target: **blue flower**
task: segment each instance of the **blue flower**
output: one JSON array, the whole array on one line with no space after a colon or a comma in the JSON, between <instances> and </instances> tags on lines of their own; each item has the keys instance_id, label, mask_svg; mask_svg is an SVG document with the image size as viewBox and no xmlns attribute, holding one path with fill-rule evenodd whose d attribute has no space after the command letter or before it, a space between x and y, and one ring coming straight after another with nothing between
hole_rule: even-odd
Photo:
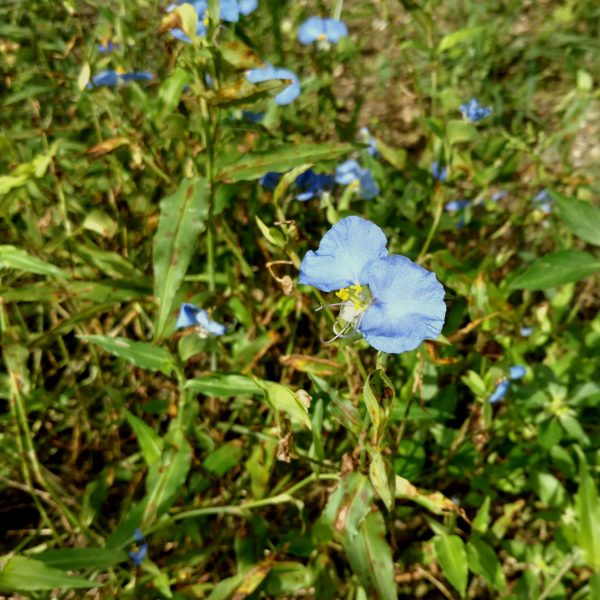
<instances>
[{"instance_id":1,"label":"blue flower","mask_svg":"<svg viewBox=\"0 0 600 600\"><path fill-rule=\"evenodd\" d=\"M448 173L447 167L436 160L432 163L431 168L431 174L433 178L439 181L446 181Z\"/></svg>"},{"instance_id":2,"label":"blue flower","mask_svg":"<svg viewBox=\"0 0 600 600\"><path fill-rule=\"evenodd\" d=\"M140 566L146 557L147 555L148 547L145 541L140 529L136 528L134 535L134 538L136 543L133 548L128 554L131 558L136 566Z\"/></svg>"},{"instance_id":3,"label":"blue flower","mask_svg":"<svg viewBox=\"0 0 600 600\"><path fill-rule=\"evenodd\" d=\"M514 380L518 380L524 377L527 371L525 366L521 365L515 365L510 367L509 372L509 378L514 381Z\"/></svg>"},{"instance_id":4,"label":"blue flower","mask_svg":"<svg viewBox=\"0 0 600 600\"><path fill-rule=\"evenodd\" d=\"M242 15L246 16L253 12L257 8L258 4L258 0L239 0L238 5L239 3L239 11Z\"/></svg>"},{"instance_id":5,"label":"blue flower","mask_svg":"<svg viewBox=\"0 0 600 600\"><path fill-rule=\"evenodd\" d=\"M372 137L367 127L360 127L359 134L361 139L364 143L368 144L367 152L370 156L377 157L380 155L375 138Z\"/></svg>"},{"instance_id":6,"label":"blue flower","mask_svg":"<svg viewBox=\"0 0 600 600\"><path fill-rule=\"evenodd\" d=\"M226 330L225 326L210 319L208 313L203 309L192 304L182 303L176 324L176 328L181 328L195 326L199 328L201 337L206 337L210 334L217 336L223 335Z\"/></svg>"},{"instance_id":7,"label":"blue flower","mask_svg":"<svg viewBox=\"0 0 600 600\"><path fill-rule=\"evenodd\" d=\"M491 395L488 400L490 404L496 403L502 400L505 396L509 389L510 385L510 381L508 379L504 379L499 382Z\"/></svg>"},{"instance_id":8,"label":"blue flower","mask_svg":"<svg viewBox=\"0 0 600 600\"><path fill-rule=\"evenodd\" d=\"M135 80L150 80L154 77L152 73L146 72L121 73L115 70L104 70L95 75L87 85L88 90L94 87L107 86L115 86L120 83Z\"/></svg>"},{"instance_id":9,"label":"blue flower","mask_svg":"<svg viewBox=\"0 0 600 600\"><path fill-rule=\"evenodd\" d=\"M385 234L377 225L353 215L336 223L323 237L317 251L309 251L301 262L299 283L313 286L325 292L338 290L336 294L342 302L340 315L341 329L333 327L337 337L346 337L347 332L358 331L375 349L390 353L398 353L416 349L424 339L436 338L440 334L444 321L446 310L443 287L432 273L401 255L388 255L386 247L387 241Z\"/></svg>"},{"instance_id":10,"label":"blue flower","mask_svg":"<svg viewBox=\"0 0 600 600\"><path fill-rule=\"evenodd\" d=\"M492 202L497 202L503 199L507 196L508 192L507 192L503 190L499 190L499 191L494 192L491 197Z\"/></svg>"},{"instance_id":11,"label":"blue flower","mask_svg":"<svg viewBox=\"0 0 600 600\"><path fill-rule=\"evenodd\" d=\"M552 204L554 203L554 199L549 193L546 189L543 189L533 197L533 201L537 208L543 212L547 214L552 213Z\"/></svg>"},{"instance_id":12,"label":"blue flower","mask_svg":"<svg viewBox=\"0 0 600 600\"><path fill-rule=\"evenodd\" d=\"M102 54L107 54L112 52L120 46L116 44L109 39L105 37L97 46L98 51Z\"/></svg>"},{"instance_id":13,"label":"blue flower","mask_svg":"<svg viewBox=\"0 0 600 600\"><path fill-rule=\"evenodd\" d=\"M301 90L299 80L296 74L287 69L281 68L277 68L267 63L264 68L258 68L250 70L246 73L246 78L252 83L258 83L271 80L289 80L290 84L275 97L275 102L279 105L287 105L296 99L300 94Z\"/></svg>"},{"instance_id":14,"label":"blue flower","mask_svg":"<svg viewBox=\"0 0 600 600\"><path fill-rule=\"evenodd\" d=\"M346 37L348 34L347 26L341 21L329 18L311 17L304 21L298 30L298 39L302 44L307 45L317 41L326 41L330 43L337 43L342 37Z\"/></svg>"},{"instance_id":15,"label":"blue flower","mask_svg":"<svg viewBox=\"0 0 600 600\"><path fill-rule=\"evenodd\" d=\"M360 167L359 163L356 160L350 159L340 164L336 169L335 181L339 184L344 185L352 185L359 189L362 198L367 200L373 198L379 194L379 189L369 169Z\"/></svg>"},{"instance_id":16,"label":"blue flower","mask_svg":"<svg viewBox=\"0 0 600 600\"><path fill-rule=\"evenodd\" d=\"M526 337L530 336L533 332L534 331L533 327L521 327L520 330L520 334L522 337Z\"/></svg>"},{"instance_id":17,"label":"blue flower","mask_svg":"<svg viewBox=\"0 0 600 600\"><path fill-rule=\"evenodd\" d=\"M471 204L471 201L462 199L464 200L456 200L446 203L444 207L447 212L456 212L465 208Z\"/></svg>"},{"instance_id":18,"label":"blue flower","mask_svg":"<svg viewBox=\"0 0 600 600\"><path fill-rule=\"evenodd\" d=\"M296 199L300 201L306 201L311 199L316 196L321 196L324 191L332 188L334 184L334 180L333 176L324 174L317 174L312 169L308 169L296 178L295 185L301 190L299 194L296 195Z\"/></svg>"},{"instance_id":19,"label":"blue flower","mask_svg":"<svg viewBox=\"0 0 600 600\"><path fill-rule=\"evenodd\" d=\"M274 190L277 186L280 180L282 175L276 172L268 172L259 179L259 184L265 188L265 189Z\"/></svg>"},{"instance_id":20,"label":"blue flower","mask_svg":"<svg viewBox=\"0 0 600 600\"><path fill-rule=\"evenodd\" d=\"M472 98L469 102L460 105L460 110L463 116L467 121L471 122L475 122L479 121L488 116L492 113L492 108L484 107L480 104L476 98Z\"/></svg>"}]
</instances>

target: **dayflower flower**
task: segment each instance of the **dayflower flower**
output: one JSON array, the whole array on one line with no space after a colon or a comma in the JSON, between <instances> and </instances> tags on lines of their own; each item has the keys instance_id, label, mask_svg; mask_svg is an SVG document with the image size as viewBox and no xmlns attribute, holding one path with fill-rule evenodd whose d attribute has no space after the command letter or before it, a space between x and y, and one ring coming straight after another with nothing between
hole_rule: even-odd
<instances>
[{"instance_id":1,"label":"dayflower flower","mask_svg":"<svg viewBox=\"0 0 600 600\"><path fill-rule=\"evenodd\" d=\"M324 191L333 188L334 182L333 176L325 174L315 173L312 169L308 169L296 178L294 184L300 189L300 193L296 195L296 199L300 201L306 201L311 199L316 196L321 196Z\"/></svg>"},{"instance_id":2,"label":"dayflower flower","mask_svg":"<svg viewBox=\"0 0 600 600\"><path fill-rule=\"evenodd\" d=\"M87 89L92 89L93 87L108 86L115 86L121 83L134 80L149 80L153 79L154 75L148 72L138 72L126 73L115 70L104 70L95 75L87 85Z\"/></svg>"},{"instance_id":3,"label":"dayflower flower","mask_svg":"<svg viewBox=\"0 0 600 600\"><path fill-rule=\"evenodd\" d=\"M377 157L380 155L375 138L372 137L367 127L361 127L359 131L360 140L368 145L367 152L370 156Z\"/></svg>"},{"instance_id":4,"label":"dayflower flower","mask_svg":"<svg viewBox=\"0 0 600 600\"><path fill-rule=\"evenodd\" d=\"M465 208L471 204L471 201L462 199L463 200L456 200L446 203L444 207L447 212L456 212Z\"/></svg>"},{"instance_id":5,"label":"dayflower flower","mask_svg":"<svg viewBox=\"0 0 600 600\"><path fill-rule=\"evenodd\" d=\"M446 181L448 173L447 167L436 160L432 163L430 172L433 178L439 181Z\"/></svg>"},{"instance_id":6,"label":"dayflower flower","mask_svg":"<svg viewBox=\"0 0 600 600\"><path fill-rule=\"evenodd\" d=\"M199 330L200 336L204 338L210 335L219 336L224 334L226 330L225 326L210 319L208 313L203 309L192 304L186 303L182 303L176 324L176 328L183 328L192 326L196 326Z\"/></svg>"},{"instance_id":7,"label":"dayflower flower","mask_svg":"<svg viewBox=\"0 0 600 600\"><path fill-rule=\"evenodd\" d=\"M470 122L475 122L479 121L488 116L492 113L492 108L488 107L484 107L480 104L476 98L472 98L469 102L460 105L460 111L465 119Z\"/></svg>"},{"instance_id":8,"label":"dayflower flower","mask_svg":"<svg viewBox=\"0 0 600 600\"><path fill-rule=\"evenodd\" d=\"M277 186L280 180L282 175L276 172L268 172L259 179L259 184L265 188L265 189L274 190Z\"/></svg>"},{"instance_id":9,"label":"dayflower flower","mask_svg":"<svg viewBox=\"0 0 600 600\"><path fill-rule=\"evenodd\" d=\"M317 251L309 251L301 261L299 283L313 286L325 292L335 291L339 299L341 328L334 326L336 337L347 337L355 332L361 334L375 349L390 353L400 353L417 348L424 339L436 338L440 334L445 318L444 288L432 273L403 256L389 255L386 248L387 240L385 234L376 224L352 215L336 223L323 237Z\"/></svg>"},{"instance_id":10,"label":"dayflower flower","mask_svg":"<svg viewBox=\"0 0 600 600\"><path fill-rule=\"evenodd\" d=\"M356 160L350 159L339 165L336 169L335 181L339 184L344 185L351 185L360 190L361 197L366 200L374 198L379 192L379 188L375 182L369 169L361 167Z\"/></svg>"},{"instance_id":11,"label":"dayflower flower","mask_svg":"<svg viewBox=\"0 0 600 600\"><path fill-rule=\"evenodd\" d=\"M246 74L246 78L252 83L258 83L271 80L289 80L290 84L275 97L275 102L279 105L287 105L296 99L300 94L301 90L298 76L290 70L283 68L277 68L266 62L265 68L258 68L249 70Z\"/></svg>"},{"instance_id":12,"label":"dayflower flower","mask_svg":"<svg viewBox=\"0 0 600 600\"><path fill-rule=\"evenodd\" d=\"M298 39L302 44L307 45L316 41L333 43L337 43L342 37L346 37L348 34L347 26L341 21L330 18L323 18L314 16L309 18L301 24L298 33Z\"/></svg>"},{"instance_id":13,"label":"dayflower flower","mask_svg":"<svg viewBox=\"0 0 600 600\"><path fill-rule=\"evenodd\" d=\"M133 548L128 553L131 558L136 566L140 566L146 557L147 555L148 547L142 534L140 529L136 528L134 535L134 538L136 543Z\"/></svg>"},{"instance_id":14,"label":"dayflower flower","mask_svg":"<svg viewBox=\"0 0 600 600\"><path fill-rule=\"evenodd\" d=\"M493 404L498 402L504 398L510 387L510 382L518 380L524 377L527 371L525 366L521 365L514 365L509 368L509 378L503 378L496 386L488 401Z\"/></svg>"},{"instance_id":15,"label":"dayflower flower","mask_svg":"<svg viewBox=\"0 0 600 600\"><path fill-rule=\"evenodd\" d=\"M98 51L102 54L107 54L112 52L120 46L116 44L108 38L103 38L97 46Z\"/></svg>"},{"instance_id":16,"label":"dayflower flower","mask_svg":"<svg viewBox=\"0 0 600 600\"><path fill-rule=\"evenodd\" d=\"M525 327L525 326L520 328L520 335L523 337L527 337L531 335L533 333L534 329L533 327Z\"/></svg>"},{"instance_id":17,"label":"dayflower flower","mask_svg":"<svg viewBox=\"0 0 600 600\"><path fill-rule=\"evenodd\" d=\"M554 199L552 197L546 189L543 189L535 195L532 200L537 208L546 214L552 213L552 204L554 203Z\"/></svg>"}]
</instances>

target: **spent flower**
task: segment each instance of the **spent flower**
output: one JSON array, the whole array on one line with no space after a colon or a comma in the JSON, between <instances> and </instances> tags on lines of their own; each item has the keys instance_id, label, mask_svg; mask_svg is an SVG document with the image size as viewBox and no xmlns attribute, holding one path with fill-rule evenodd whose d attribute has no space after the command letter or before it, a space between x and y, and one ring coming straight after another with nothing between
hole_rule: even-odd
<instances>
[{"instance_id":1,"label":"spent flower","mask_svg":"<svg viewBox=\"0 0 600 600\"><path fill-rule=\"evenodd\" d=\"M352 336L356 331L363 336L375 349L390 353L398 353L416 349L423 340L436 338L440 334L445 318L444 288L432 273L403 256L388 253L386 248L387 240L383 231L374 223L352 215L336 223L323 237L317 251L309 251L301 261L299 283L313 286L325 292L335 291L341 302L336 304L341 308L338 322L334 328L335 338Z\"/></svg>"}]
</instances>

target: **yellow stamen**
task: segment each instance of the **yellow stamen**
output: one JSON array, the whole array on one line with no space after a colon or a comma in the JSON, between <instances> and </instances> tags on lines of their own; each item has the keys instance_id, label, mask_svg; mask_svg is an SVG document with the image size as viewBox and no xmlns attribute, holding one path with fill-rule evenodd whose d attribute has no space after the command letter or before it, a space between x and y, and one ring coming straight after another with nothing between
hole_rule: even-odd
<instances>
[{"instance_id":1,"label":"yellow stamen","mask_svg":"<svg viewBox=\"0 0 600 600\"><path fill-rule=\"evenodd\" d=\"M319 35L318 38L319 41L326 41L327 39L327 35L323 33Z\"/></svg>"},{"instance_id":2,"label":"yellow stamen","mask_svg":"<svg viewBox=\"0 0 600 600\"><path fill-rule=\"evenodd\" d=\"M350 295L349 291L347 288L343 288L336 292L336 296L338 296L342 301L346 301L349 299Z\"/></svg>"},{"instance_id":3,"label":"yellow stamen","mask_svg":"<svg viewBox=\"0 0 600 600\"><path fill-rule=\"evenodd\" d=\"M356 283L358 284L352 284L354 285L350 286L355 292L356 294L360 294L361 293L363 289L360 283Z\"/></svg>"},{"instance_id":4,"label":"yellow stamen","mask_svg":"<svg viewBox=\"0 0 600 600\"><path fill-rule=\"evenodd\" d=\"M209 24L209 18L207 15L203 20L203 24L206 26L210 25Z\"/></svg>"}]
</instances>

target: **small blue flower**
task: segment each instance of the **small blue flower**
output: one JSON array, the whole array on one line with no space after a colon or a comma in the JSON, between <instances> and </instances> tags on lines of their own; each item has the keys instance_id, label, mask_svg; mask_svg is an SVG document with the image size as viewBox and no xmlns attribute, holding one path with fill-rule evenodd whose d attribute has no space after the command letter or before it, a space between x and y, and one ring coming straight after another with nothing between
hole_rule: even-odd
<instances>
[{"instance_id":1,"label":"small blue flower","mask_svg":"<svg viewBox=\"0 0 600 600\"><path fill-rule=\"evenodd\" d=\"M284 68L277 68L267 63L265 67L249 70L246 74L246 78L252 83L258 83L273 80L289 80L290 84L275 97L275 102L279 105L287 105L296 99L300 94L301 90L299 80L296 74L289 70Z\"/></svg>"},{"instance_id":2,"label":"small blue flower","mask_svg":"<svg viewBox=\"0 0 600 600\"><path fill-rule=\"evenodd\" d=\"M200 331L201 337L206 337L210 334L217 336L223 335L227 329L223 325L210 319L208 313L203 309L192 304L182 303L176 324L176 328L183 328L193 326L199 327Z\"/></svg>"},{"instance_id":3,"label":"small blue flower","mask_svg":"<svg viewBox=\"0 0 600 600\"><path fill-rule=\"evenodd\" d=\"M527 337L531 335L533 333L534 329L533 327L521 327L520 330L520 335L523 337Z\"/></svg>"},{"instance_id":4,"label":"small blue flower","mask_svg":"<svg viewBox=\"0 0 600 600\"><path fill-rule=\"evenodd\" d=\"M472 98L469 102L460 105L460 110L463 116L467 121L472 122L476 122L481 120L489 116L492 112L492 108L484 107L480 104L476 98Z\"/></svg>"},{"instance_id":5,"label":"small blue flower","mask_svg":"<svg viewBox=\"0 0 600 600\"><path fill-rule=\"evenodd\" d=\"M295 185L300 189L300 193L296 195L296 199L300 201L305 201L321 196L324 191L332 189L334 184L334 178L330 175L315 173L312 169L308 169L296 178Z\"/></svg>"},{"instance_id":6,"label":"small blue flower","mask_svg":"<svg viewBox=\"0 0 600 600\"><path fill-rule=\"evenodd\" d=\"M303 22L298 31L298 39L302 44L307 45L317 41L326 41L330 43L337 43L342 37L346 37L348 34L347 26L341 21L329 18L323 18L314 16L309 18Z\"/></svg>"},{"instance_id":7,"label":"small blue flower","mask_svg":"<svg viewBox=\"0 0 600 600\"><path fill-rule=\"evenodd\" d=\"M341 330L334 328L337 337L345 337L347 331L360 333L375 349L390 353L398 353L416 349L424 339L436 338L440 333L445 320L444 288L432 273L401 255L388 255L386 247L387 241L385 234L377 225L358 217L350 216L336 223L323 237L317 251L308 251L301 263L299 283L313 286L325 292L337 291L336 295L342 300L340 316L343 326Z\"/></svg>"},{"instance_id":8,"label":"small blue flower","mask_svg":"<svg viewBox=\"0 0 600 600\"><path fill-rule=\"evenodd\" d=\"M353 185L360 190L360 194L362 198L367 200L372 199L379 194L379 188L375 182L369 169L361 167L356 160L350 159L340 164L336 169L336 174L335 179L336 183L343 185Z\"/></svg>"},{"instance_id":9,"label":"small blue flower","mask_svg":"<svg viewBox=\"0 0 600 600\"><path fill-rule=\"evenodd\" d=\"M359 131L360 138L364 143L368 144L367 153L371 156L375 157L379 157L380 154L377 147L377 141L371 135L367 127L362 127Z\"/></svg>"},{"instance_id":10,"label":"small blue flower","mask_svg":"<svg viewBox=\"0 0 600 600\"><path fill-rule=\"evenodd\" d=\"M276 172L268 172L259 179L260 185L266 189L273 190L277 187L282 175Z\"/></svg>"},{"instance_id":11,"label":"small blue flower","mask_svg":"<svg viewBox=\"0 0 600 600\"><path fill-rule=\"evenodd\" d=\"M510 387L510 382L508 379L504 379L499 382L491 395L488 400L491 405L500 401L504 398Z\"/></svg>"},{"instance_id":12,"label":"small blue flower","mask_svg":"<svg viewBox=\"0 0 600 600\"><path fill-rule=\"evenodd\" d=\"M494 192L491 197L492 202L498 202L503 199L507 196L508 192L507 192L503 190L499 190L499 191Z\"/></svg>"},{"instance_id":13,"label":"small blue flower","mask_svg":"<svg viewBox=\"0 0 600 600\"><path fill-rule=\"evenodd\" d=\"M115 86L120 83L135 80L150 80L154 77L152 73L146 72L121 73L115 70L104 70L95 75L87 85L88 90L94 87L109 86Z\"/></svg>"},{"instance_id":14,"label":"small blue flower","mask_svg":"<svg viewBox=\"0 0 600 600\"><path fill-rule=\"evenodd\" d=\"M120 46L107 38L102 40L97 46L98 51L102 54L107 54L112 52Z\"/></svg>"},{"instance_id":15,"label":"small blue flower","mask_svg":"<svg viewBox=\"0 0 600 600\"><path fill-rule=\"evenodd\" d=\"M431 168L431 174L433 178L437 180L442 182L447 180L448 172L447 167L436 160L432 163Z\"/></svg>"},{"instance_id":16,"label":"small blue flower","mask_svg":"<svg viewBox=\"0 0 600 600\"><path fill-rule=\"evenodd\" d=\"M527 371L525 366L521 365L515 365L510 367L509 372L509 377L512 381L521 379L525 376Z\"/></svg>"},{"instance_id":17,"label":"small blue flower","mask_svg":"<svg viewBox=\"0 0 600 600\"><path fill-rule=\"evenodd\" d=\"M555 201L546 189L543 189L533 197L533 201L536 207L543 212L547 214L552 213L552 206Z\"/></svg>"},{"instance_id":18,"label":"small blue flower","mask_svg":"<svg viewBox=\"0 0 600 600\"><path fill-rule=\"evenodd\" d=\"M258 0L239 0L239 11L242 15L246 16L250 14L257 8L258 4Z\"/></svg>"},{"instance_id":19,"label":"small blue flower","mask_svg":"<svg viewBox=\"0 0 600 600\"><path fill-rule=\"evenodd\" d=\"M464 200L456 200L449 202L445 204L444 209L448 212L456 212L462 210L471 204L471 201L462 199Z\"/></svg>"},{"instance_id":20,"label":"small blue flower","mask_svg":"<svg viewBox=\"0 0 600 600\"><path fill-rule=\"evenodd\" d=\"M131 558L136 566L140 566L146 557L148 549L147 543L145 542L144 537L140 529L136 528L134 535L134 539L136 543L133 548L128 553Z\"/></svg>"},{"instance_id":21,"label":"small blue flower","mask_svg":"<svg viewBox=\"0 0 600 600\"><path fill-rule=\"evenodd\" d=\"M242 111L242 117L248 120L253 123L257 124L259 123L264 119L265 113L260 112L248 111Z\"/></svg>"}]
</instances>

